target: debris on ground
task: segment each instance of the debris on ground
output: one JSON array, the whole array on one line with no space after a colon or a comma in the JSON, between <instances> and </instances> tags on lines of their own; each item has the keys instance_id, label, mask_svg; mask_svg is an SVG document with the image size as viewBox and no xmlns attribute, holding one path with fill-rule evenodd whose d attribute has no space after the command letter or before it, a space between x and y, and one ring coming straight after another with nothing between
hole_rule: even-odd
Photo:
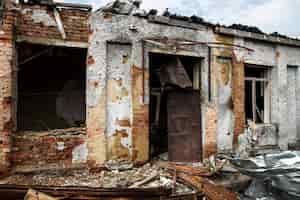
<instances>
[{"instance_id":1,"label":"debris on ground","mask_svg":"<svg viewBox=\"0 0 300 200\"><path fill-rule=\"evenodd\" d=\"M124 160L107 161L103 168L97 171L86 169L77 169L61 171L52 170L33 173L15 174L0 180L0 184L13 185L27 185L33 187L37 186L54 187L81 187L109 189L116 188L121 189L146 189L161 188L172 191L172 195L193 195L202 194L212 200L224 200L228 199L233 200L238 199L238 194L233 191L235 186L225 180L231 180L227 177L234 177L235 181L234 185L244 185L241 183L248 183L249 179L245 178L236 171L231 170L229 163L224 160L220 160L213 157L200 163L179 163L164 161L158 157L151 162L138 167L133 165L129 162Z\"/></svg>"},{"instance_id":2,"label":"debris on ground","mask_svg":"<svg viewBox=\"0 0 300 200\"><path fill-rule=\"evenodd\" d=\"M201 176L194 176L183 174L179 174L180 179L181 178L192 185L198 190L203 192L205 196L212 200L238 200L239 198L238 194L230 191L221 186L219 186L214 183L208 179L200 177Z\"/></svg>"},{"instance_id":3,"label":"debris on ground","mask_svg":"<svg viewBox=\"0 0 300 200\"><path fill-rule=\"evenodd\" d=\"M24 200L57 200L59 199L50 196L41 192L31 189L29 189L25 197L24 196Z\"/></svg>"}]
</instances>

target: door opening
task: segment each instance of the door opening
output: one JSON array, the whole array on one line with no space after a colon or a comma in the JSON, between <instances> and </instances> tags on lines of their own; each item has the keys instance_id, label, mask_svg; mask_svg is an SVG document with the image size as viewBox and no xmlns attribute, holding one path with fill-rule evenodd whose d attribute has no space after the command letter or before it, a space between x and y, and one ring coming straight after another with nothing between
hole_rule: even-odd
<instances>
[{"instance_id":1,"label":"door opening","mask_svg":"<svg viewBox=\"0 0 300 200\"><path fill-rule=\"evenodd\" d=\"M171 55L164 54L150 53L150 111L149 116L151 152L152 157L160 155L168 155L163 157L171 161L186 162L197 162L201 161L202 155L201 124L200 91L201 73L200 75L201 58L195 57Z\"/></svg>"}]
</instances>

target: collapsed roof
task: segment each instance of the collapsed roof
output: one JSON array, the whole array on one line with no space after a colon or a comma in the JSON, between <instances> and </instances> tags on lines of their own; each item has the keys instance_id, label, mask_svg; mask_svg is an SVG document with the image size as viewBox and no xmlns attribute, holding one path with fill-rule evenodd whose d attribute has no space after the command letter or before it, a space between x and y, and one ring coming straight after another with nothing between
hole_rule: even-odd
<instances>
[{"instance_id":1,"label":"collapsed roof","mask_svg":"<svg viewBox=\"0 0 300 200\"><path fill-rule=\"evenodd\" d=\"M295 40L300 41L296 38L293 38L277 32L271 33L267 33L263 31L259 28L255 26L252 26L240 24L233 24L228 26L224 25L220 25L219 23L212 23L207 21L203 18L196 15L188 16L180 15L182 14L173 13L168 9L166 9L161 16L176 20L183 21L190 23L199 24L213 27L215 30L219 27L247 32L252 33L279 38ZM146 18L150 18L154 16L159 16L157 9L150 9L148 12L144 10L140 9L141 0L115 0L103 7L98 10L106 12L111 12L117 14L123 14L136 16Z\"/></svg>"}]
</instances>

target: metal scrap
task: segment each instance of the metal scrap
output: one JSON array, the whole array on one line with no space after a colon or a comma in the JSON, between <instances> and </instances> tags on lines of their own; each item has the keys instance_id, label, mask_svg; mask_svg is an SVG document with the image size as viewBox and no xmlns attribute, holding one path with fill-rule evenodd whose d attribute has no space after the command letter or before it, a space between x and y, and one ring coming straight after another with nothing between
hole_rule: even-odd
<instances>
[{"instance_id":1,"label":"metal scrap","mask_svg":"<svg viewBox=\"0 0 300 200\"><path fill-rule=\"evenodd\" d=\"M170 60L166 65L161 66L160 73L160 80L162 85L165 86L168 84L179 86L179 87L184 88L192 87L192 83L183 65L178 57L175 59Z\"/></svg>"},{"instance_id":2,"label":"metal scrap","mask_svg":"<svg viewBox=\"0 0 300 200\"><path fill-rule=\"evenodd\" d=\"M300 152L295 152L287 151L282 153L272 154L268 154L251 158L244 159L238 158L229 158L230 162L242 173L260 180L270 180L270 186L278 191L282 191L291 197L288 199L300 199Z\"/></svg>"}]
</instances>

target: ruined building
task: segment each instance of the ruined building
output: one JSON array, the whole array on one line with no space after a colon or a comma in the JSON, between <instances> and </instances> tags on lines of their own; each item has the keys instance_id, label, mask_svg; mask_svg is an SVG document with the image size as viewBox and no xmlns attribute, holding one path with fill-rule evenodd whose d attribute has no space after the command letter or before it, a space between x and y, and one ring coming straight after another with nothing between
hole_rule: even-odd
<instances>
[{"instance_id":1,"label":"ruined building","mask_svg":"<svg viewBox=\"0 0 300 200\"><path fill-rule=\"evenodd\" d=\"M84 167L96 168L102 166L106 161L122 159L137 164L142 164L167 151L169 161L190 162L198 162L216 153L233 153L243 149L250 152L256 149L279 148L283 149L297 148L297 141L300 137L300 71L300 41L278 35L271 35L238 26L228 27L211 24L198 17L186 17L165 13L162 17L152 10L149 14L139 9L139 3L129 4L112 4L93 12L90 6L46 1L28 1L16 3L8 1L1 6L0 45L0 98L1 102L0 121L0 170L4 173L12 169L19 171ZM254 143L246 144L244 139L250 131L253 136Z\"/></svg>"}]
</instances>

